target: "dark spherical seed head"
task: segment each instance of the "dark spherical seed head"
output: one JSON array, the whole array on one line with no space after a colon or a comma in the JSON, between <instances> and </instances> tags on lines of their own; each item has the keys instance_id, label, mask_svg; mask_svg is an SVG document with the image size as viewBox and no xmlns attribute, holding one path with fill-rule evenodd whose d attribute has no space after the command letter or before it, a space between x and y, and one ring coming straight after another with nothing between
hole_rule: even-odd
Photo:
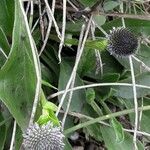
<instances>
[{"instance_id":1,"label":"dark spherical seed head","mask_svg":"<svg viewBox=\"0 0 150 150\"><path fill-rule=\"evenodd\" d=\"M108 51L112 54L118 56L127 56L131 55L135 53L138 47L138 40L136 36L130 31L126 28L120 27L122 28L114 28L111 32L110 30L110 34L108 36Z\"/></svg>"}]
</instances>

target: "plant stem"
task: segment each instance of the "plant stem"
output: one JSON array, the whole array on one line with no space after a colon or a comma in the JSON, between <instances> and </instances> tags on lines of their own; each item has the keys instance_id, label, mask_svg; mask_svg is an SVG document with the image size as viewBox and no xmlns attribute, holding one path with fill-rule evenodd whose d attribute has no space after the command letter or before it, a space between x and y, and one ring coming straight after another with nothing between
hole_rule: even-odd
<instances>
[{"instance_id":1,"label":"plant stem","mask_svg":"<svg viewBox=\"0 0 150 150\"><path fill-rule=\"evenodd\" d=\"M103 116L93 119L83 123L77 125L64 131L65 136L66 135L75 131L82 128L86 127L95 123L98 123L99 121L103 121L108 119L124 115L131 113L134 113L135 111L135 109L133 108L131 109L129 109L117 112ZM138 110L139 111L144 110L142 111L146 110L150 110L150 105L146 105L148 106L139 107Z\"/></svg>"}]
</instances>

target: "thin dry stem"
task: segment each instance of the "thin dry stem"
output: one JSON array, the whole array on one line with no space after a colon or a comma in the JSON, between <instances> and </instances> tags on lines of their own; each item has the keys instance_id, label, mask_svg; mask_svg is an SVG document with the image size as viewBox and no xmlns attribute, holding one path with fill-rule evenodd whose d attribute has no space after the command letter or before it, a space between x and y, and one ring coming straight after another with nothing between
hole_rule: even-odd
<instances>
[{"instance_id":1,"label":"thin dry stem","mask_svg":"<svg viewBox=\"0 0 150 150\"><path fill-rule=\"evenodd\" d=\"M65 123L67 116L71 103L73 92L74 91L70 91L69 96L68 102L67 103L67 107L62 120L62 130L64 130ZM73 88L74 86L76 74L75 73L73 78L72 81L70 88Z\"/></svg>"},{"instance_id":2,"label":"thin dry stem","mask_svg":"<svg viewBox=\"0 0 150 150\"><path fill-rule=\"evenodd\" d=\"M97 75L100 69L101 75L103 75L103 65L101 55L99 51L100 50L95 49L96 63L96 73ZM96 23L92 22L91 31L93 41L94 39L95 41L95 24Z\"/></svg>"},{"instance_id":3,"label":"thin dry stem","mask_svg":"<svg viewBox=\"0 0 150 150\"><path fill-rule=\"evenodd\" d=\"M58 109L56 113L56 117L57 116L63 104L65 98L67 94L67 91L69 88L74 75L76 72L80 58L79 59L79 60L75 62L74 68L73 69L69 80L66 86L65 91L61 99L60 103L58 107ZM81 31L83 31L85 30L85 25L83 25ZM83 34L84 32L81 33Z\"/></svg>"},{"instance_id":4,"label":"thin dry stem","mask_svg":"<svg viewBox=\"0 0 150 150\"><path fill-rule=\"evenodd\" d=\"M66 2L67 4L66 0L63 0L63 16L62 29L61 39L60 42L58 54L59 63L61 63L61 54L62 48L64 44L65 35L66 23Z\"/></svg>"},{"instance_id":5,"label":"thin dry stem","mask_svg":"<svg viewBox=\"0 0 150 150\"><path fill-rule=\"evenodd\" d=\"M74 8L77 12L79 9L69 0L66 1L73 7L71 8ZM74 9L70 9L72 10Z\"/></svg>"},{"instance_id":6,"label":"thin dry stem","mask_svg":"<svg viewBox=\"0 0 150 150\"><path fill-rule=\"evenodd\" d=\"M33 19L34 7L33 1L31 1L30 6L30 11L29 24L30 30L32 27Z\"/></svg>"},{"instance_id":7,"label":"thin dry stem","mask_svg":"<svg viewBox=\"0 0 150 150\"><path fill-rule=\"evenodd\" d=\"M9 150L13 150L14 148L14 144L16 132L16 120L14 120L13 132L12 135L11 142Z\"/></svg>"},{"instance_id":8,"label":"thin dry stem","mask_svg":"<svg viewBox=\"0 0 150 150\"><path fill-rule=\"evenodd\" d=\"M123 12L123 2L121 2L120 6L120 10L122 14ZM122 26L125 27L125 24L124 17L121 17L122 22Z\"/></svg>"},{"instance_id":9,"label":"thin dry stem","mask_svg":"<svg viewBox=\"0 0 150 150\"><path fill-rule=\"evenodd\" d=\"M84 48L85 44L89 31L92 20L92 16L91 16L88 23L84 38L83 39L83 40L80 51L80 56L78 56L78 59L77 59L73 68L73 70L71 74L70 78L66 86L65 91L62 97L59 105L57 110L56 115L57 116L63 104L65 98L67 94L67 90L68 90L74 75L76 73L78 66L81 56L82 53ZM84 29L84 26L83 27Z\"/></svg>"},{"instance_id":10,"label":"thin dry stem","mask_svg":"<svg viewBox=\"0 0 150 150\"><path fill-rule=\"evenodd\" d=\"M106 13L101 11L100 10L99 15L108 16L116 17L123 18L121 17L126 18L134 19L143 20L150 20L150 15L149 14L141 15L130 14L122 13L114 12L108 13L110 12ZM70 4L74 9L70 8L72 7L67 7L67 11L73 12L77 12L79 9L68 0L68 4L69 2ZM62 9L62 6L58 5L57 4L56 9Z\"/></svg>"},{"instance_id":11,"label":"thin dry stem","mask_svg":"<svg viewBox=\"0 0 150 150\"><path fill-rule=\"evenodd\" d=\"M44 42L40 51L39 56L41 55L44 50L48 40L50 33L52 25L52 18L49 18L49 23L47 31ZM54 17L55 7L56 0L53 0L52 3L52 14ZM59 29L58 28L58 30L59 30ZM58 34L58 33L57 32L57 34Z\"/></svg>"},{"instance_id":12,"label":"thin dry stem","mask_svg":"<svg viewBox=\"0 0 150 150\"><path fill-rule=\"evenodd\" d=\"M69 92L73 90L74 91L82 89L94 87L107 86L127 86L131 87L134 85L127 83L96 83L94 84L93 84L81 86L74 87L73 89L68 89L67 92ZM66 90L61 90L63 91L60 91L51 95L46 98L49 99L50 99L58 96L63 94L65 91ZM136 87L141 88L150 89L150 86L148 86L136 84Z\"/></svg>"},{"instance_id":13,"label":"thin dry stem","mask_svg":"<svg viewBox=\"0 0 150 150\"><path fill-rule=\"evenodd\" d=\"M26 8L26 16L28 13L31 1L28 1Z\"/></svg>"},{"instance_id":14,"label":"thin dry stem","mask_svg":"<svg viewBox=\"0 0 150 150\"><path fill-rule=\"evenodd\" d=\"M0 48L0 52L3 54L6 59L8 59L8 57L1 47Z\"/></svg>"},{"instance_id":15,"label":"thin dry stem","mask_svg":"<svg viewBox=\"0 0 150 150\"><path fill-rule=\"evenodd\" d=\"M93 118L80 113L72 112L68 112L69 115L75 117L79 118L80 119L84 119L91 120L95 118ZM150 134L146 132L142 131L137 131L137 134L140 135L146 136L150 137ZM103 125L111 127L111 125L103 121L101 121L97 122ZM134 130L123 128L123 130L131 133L134 133ZM60 112L63 113L65 112L61 110Z\"/></svg>"},{"instance_id":16,"label":"thin dry stem","mask_svg":"<svg viewBox=\"0 0 150 150\"><path fill-rule=\"evenodd\" d=\"M34 30L38 24L38 23L40 19L41 18L38 18L32 28L31 32L32 34ZM44 10L46 9L44 9L41 15L42 17L44 15L46 11Z\"/></svg>"},{"instance_id":17,"label":"thin dry stem","mask_svg":"<svg viewBox=\"0 0 150 150\"><path fill-rule=\"evenodd\" d=\"M89 116L84 115L84 114L73 112L68 112L68 115L79 118L80 119L85 119L90 120L95 119ZM137 131L137 134L140 135L146 136L150 137L150 134L146 132L142 131ZM103 121L101 121L97 122L103 125L111 127L111 125ZM123 130L131 133L134 133L134 130L123 128ZM59 112L64 113L64 111L62 110ZM142 109L141 106L140 108Z\"/></svg>"},{"instance_id":18,"label":"thin dry stem","mask_svg":"<svg viewBox=\"0 0 150 150\"><path fill-rule=\"evenodd\" d=\"M80 50L81 48L83 38L85 27L84 29L85 24L82 29L80 34L78 46L77 51L75 63L75 65L77 60L78 62L78 58L81 54L82 56L82 51ZM73 93L73 91L70 91L69 96L69 98L66 110L64 114L64 116L62 122L62 129L64 129L65 122L69 109L70 106ZM70 88L73 88L74 86L76 75L76 71L74 74Z\"/></svg>"},{"instance_id":19,"label":"thin dry stem","mask_svg":"<svg viewBox=\"0 0 150 150\"><path fill-rule=\"evenodd\" d=\"M137 140L137 136L138 124L138 104L137 99L136 84L135 80L134 69L132 59L132 58L133 57L129 56L130 67L131 69L131 73L133 88L134 102L135 113L135 117L134 130L133 143L134 141L134 149L137 150L138 149L137 146L137 142L136 144Z\"/></svg>"},{"instance_id":20,"label":"thin dry stem","mask_svg":"<svg viewBox=\"0 0 150 150\"><path fill-rule=\"evenodd\" d=\"M79 113L75 112L68 112L68 115L79 118L79 119L83 119L92 120L93 118L89 116ZM109 124L103 121L99 121L99 123L103 125L110 126ZM62 109L60 112L61 113L65 113Z\"/></svg>"},{"instance_id":21,"label":"thin dry stem","mask_svg":"<svg viewBox=\"0 0 150 150\"><path fill-rule=\"evenodd\" d=\"M146 132L142 131L136 131L138 132L136 133L141 135L150 137L150 134ZM125 131L129 132L134 133L134 130L126 129L122 129Z\"/></svg>"},{"instance_id":22,"label":"thin dry stem","mask_svg":"<svg viewBox=\"0 0 150 150\"><path fill-rule=\"evenodd\" d=\"M42 41L44 41L44 23L42 17L43 17L42 13L41 4L41 0L38 0L39 12L39 17L40 25L40 29L41 33Z\"/></svg>"},{"instance_id":23,"label":"thin dry stem","mask_svg":"<svg viewBox=\"0 0 150 150\"><path fill-rule=\"evenodd\" d=\"M140 130L141 126L140 127L141 123L143 114L143 110L142 109L139 113L139 121L138 130ZM145 106L143 104L143 96L141 99L141 107Z\"/></svg>"},{"instance_id":24,"label":"thin dry stem","mask_svg":"<svg viewBox=\"0 0 150 150\"><path fill-rule=\"evenodd\" d=\"M131 72L132 84L133 84L132 88L133 86L133 91L134 101L135 115L134 130L133 142L134 146L134 150L138 150L137 143L136 144L137 140L137 136L138 124L138 104L137 99L136 84L135 80L134 69L132 60L132 56L129 56L129 61ZM123 12L123 1L120 5L120 8L122 14ZM125 29L125 26L126 28L124 19L122 16L121 20L122 18L122 24Z\"/></svg>"},{"instance_id":25,"label":"thin dry stem","mask_svg":"<svg viewBox=\"0 0 150 150\"><path fill-rule=\"evenodd\" d=\"M44 1L46 5L47 12L49 20L50 22L51 18L54 24L55 28L55 29L57 33L58 38L61 39L61 34L59 30L59 28L55 19L52 11L47 0L44 0Z\"/></svg>"}]
</instances>

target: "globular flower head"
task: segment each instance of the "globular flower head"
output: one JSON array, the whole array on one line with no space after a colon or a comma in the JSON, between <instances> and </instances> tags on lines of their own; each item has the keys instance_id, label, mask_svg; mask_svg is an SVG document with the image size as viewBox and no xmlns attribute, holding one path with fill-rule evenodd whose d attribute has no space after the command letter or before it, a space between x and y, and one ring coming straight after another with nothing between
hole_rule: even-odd
<instances>
[{"instance_id":1,"label":"globular flower head","mask_svg":"<svg viewBox=\"0 0 150 150\"><path fill-rule=\"evenodd\" d=\"M109 35L108 36L108 51L112 54L114 55L124 57L122 56L127 56L131 55L135 53L138 47L138 40L136 36L128 29L123 27L119 27L117 28L113 28L115 29L111 30Z\"/></svg>"},{"instance_id":2,"label":"globular flower head","mask_svg":"<svg viewBox=\"0 0 150 150\"><path fill-rule=\"evenodd\" d=\"M49 122L45 125L40 126L36 123L29 127L23 135L24 139L23 141L23 145L25 149L26 150L62 150L64 149L64 145L63 141L64 135L61 133L60 128L61 127L54 127L52 123L50 122Z\"/></svg>"}]
</instances>

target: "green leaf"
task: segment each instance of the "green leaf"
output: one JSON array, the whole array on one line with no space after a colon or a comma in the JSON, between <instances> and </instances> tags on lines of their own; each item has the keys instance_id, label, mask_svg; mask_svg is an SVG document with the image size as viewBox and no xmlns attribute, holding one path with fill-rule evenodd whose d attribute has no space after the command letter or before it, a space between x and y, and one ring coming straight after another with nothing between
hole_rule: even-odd
<instances>
[{"instance_id":1,"label":"green leaf","mask_svg":"<svg viewBox=\"0 0 150 150\"><path fill-rule=\"evenodd\" d=\"M101 130L105 144L108 150L129 150L133 149L133 138L129 133L125 132L124 139L125 140L119 143L117 142L115 137L115 133L113 129L114 128L103 126L101 126ZM139 141L137 142L138 146L138 150L143 150L144 148L141 142Z\"/></svg>"},{"instance_id":2,"label":"green leaf","mask_svg":"<svg viewBox=\"0 0 150 150\"><path fill-rule=\"evenodd\" d=\"M8 42L7 38L2 28L0 26L0 68L3 66L6 60L6 58L8 55L10 50L10 46Z\"/></svg>"},{"instance_id":3,"label":"green leaf","mask_svg":"<svg viewBox=\"0 0 150 150\"><path fill-rule=\"evenodd\" d=\"M23 140L22 134L23 134L19 126L18 125L16 129L15 142L15 150L20 150L21 145Z\"/></svg>"},{"instance_id":4,"label":"green leaf","mask_svg":"<svg viewBox=\"0 0 150 150\"><path fill-rule=\"evenodd\" d=\"M14 0L0 0L0 26L3 30L7 36L11 36L13 28L14 20Z\"/></svg>"},{"instance_id":5,"label":"green leaf","mask_svg":"<svg viewBox=\"0 0 150 150\"><path fill-rule=\"evenodd\" d=\"M3 66L6 60L6 58L0 48L0 68Z\"/></svg>"},{"instance_id":6,"label":"green leaf","mask_svg":"<svg viewBox=\"0 0 150 150\"><path fill-rule=\"evenodd\" d=\"M120 122L116 121L118 120L114 118L112 119L111 120L112 126L114 129L116 136L116 142L120 143L124 141L124 133L123 128Z\"/></svg>"},{"instance_id":7,"label":"green leaf","mask_svg":"<svg viewBox=\"0 0 150 150\"><path fill-rule=\"evenodd\" d=\"M113 88L117 91L114 94L114 96L120 97L128 99L132 99L133 97L133 89L132 87L122 86L114 86ZM136 80L136 84L144 85L146 86L150 86L150 73L143 73L138 75L137 75L135 79ZM138 88L136 88L137 92L137 98L146 96L146 95L150 94L150 90L148 89L136 87ZM121 83L132 83L132 81L131 77L129 78L128 78L124 80L121 81Z\"/></svg>"},{"instance_id":8,"label":"green leaf","mask_svg":"<svg viewBox=\"0 0 150 150\"><path fill-rule=\"evenodd\" d=\"M147 36L149 36L150 32L150 22L146 20L133 19L129 19L125 18L125 23L127 28L128 28L134 33L138 35L142 35L140 34ZM112 30L112 27L118 27L122 26L122 22L121 19L114 19L114 20L104 24L102 27L105 31L109 33L109 30ZM136 23L136 27L135 25Z\"/></svg>"},{"instance_id":9,"label":"green leaf","mask_svg":"<svg viewBox=\"0 0 150 150\"><path fill-rule=\"evenodd\" d=\"M72 71L71 61L70 62L63 60L60 66L60 70L59 83L59 90L64 90L69 79ZM83 105L85 102L86 97L85 95L85 91L84 89L79 91L74 91L72 98L71 106L70 107L70 111L72 111L81 112ZM79 86L83 85L83 84L80 78L77 73L75 84L74 86ZM68 96L67 95L63 105L63 109L65 110L68 103L67 100L68 100ZM59 96L59 101L61 98L61 96Z\"/></svg>"},{"instance_id":10,"label":"green leaf","mask_svg":"<svg viewBox=\"0 0 150 150\"><path fill-rule=\"evenodd\" d=\"M96 0L80 0L80 1L83 5L88 7L89 6L90 7L96 3L98 1Z\"/></svg>"},{"instance_id":11,"label":"green leaf","mask_svg":"<svg viewBox=\"0 0 150 150\"><path fill-rule=\"evenodd\" d=\"M86 91L86 99L89 104L93 102L95 98L95 92L93 88L88 88Z\"/></svg>"},{"instance_id":12,"label":"green leaf","mask_svg":"<svg viewBox=\"0 0 150 150\"><path fill-rule=\"evenodd\" d=\"M89 49L92 49L93 52L93 49L97 49L101 51L104 51L107 45L107 40L105 39L97 39L95 40L87 40L85 44L85 47ZM65 39L65 44L66 44L69 45L67 44L72 45L78 45L79 41L76 39Z\"/></svg>"},{"instance_id":13,"label":"green leaf","mask_svg":"<svg viewBox=\"0 0 150 150\"><path fill-rule=\"evenodd\" d=\"M55 111L57 110L57 106L53 103L49 101L47 101L43 106L44 109Z\"/></svg>"},{"instance_id":14,"label":"green leaf","mask_svg":"<svg viewBox=\"0 0 150 150\"><path fill-rule=\"evenodd\" d=\"M46 81L44 80L42 80L42 84L53 89L58 90L58 89Z\"/></svg>"},{"instance_id":15,"label":"green leaf","mask_svg":"<svg viewBox=\"0 0 150 150\"><path fill-rule=\"evenodd\" d=\"M136 57L140 59L138 60L141 60L145 65L150 66L150 61L149 56L150 58L150 54L149 50L150 52L150 47L145 45L141 44L137 53L137 56ZM147 72L147 71L144 67L143 68L141 64L134 59L133 58L134 70L135 74L138 74L142 72ZM129 59L127 58L117 58L116 56L116 58L120 63L122 65L127 69L130 70L130 68Z\"/></svg>"},{"instance_id":16,"label":"green leaf","mask_svg":"<svg viewBox=\"0 0 150 150\"><path fill-rule=\"evenodd\" d=\"M120 74L116 73L110 73L103 75L103 78L101 80L102 83L104 83L107 82L105 83L110 82L117 82L119 80L120 76Z\"/></svg>"},{"instance_id":17,"label":"green leaf","mask_svg":"<svg viewBox=\"0 0 150 150\"><path fill-rule=\"evenodd\" d=\"M59 125L59 121L57 117L55 116L54 111L58 110L57 109L57 107L54 103L47 101L47 100L45 96L43 91L41 91L40 100L41 100L42 110L42 114L39 118L37 122L41 125L44 124L45 124L49 121L53 122L53 124L58 125Z\"/></svg>"},{"instance_id":18,"label":"green leaf","mask_svg":"<svg viewBox=\"0 0 150 150\"><path fill-rule=\"evenodd\" d=\"M66 31L69 31L70 32L78 35L80 32L81 28L83 24L83 21L79 20L79 21L74 22L76 23L70 22L69 21L66 25Z\"/></svg>"},{"instance_id":19,"label":"green leaf","mask_svg":"<svg viewBox=\"0 0 150 150\"><path fill-rule=\"evenodd\" d=\"M45 124L51 120L53 122L50 116L48 115L50 114L45 115L47 114L42 114L44 115L41 115L37 121L38 124L41 125Z\"/></svg>"},{"instance_id":20,"label":"green leaf","mask_svg":"<svg viewBox=\"0 0 150 150\"><path fill-rule=\"evenodd\" d=\"M42 81L44 80L45 81L49 83L53 83L54 78L53 80L54 76L54 75L52 71L47 68L49 67L47 67L41 63L41 73L42 71L41 75L42 73L42 78L43 80ZM46 85L42 82L42 84L46 86L48 85ZM50 90L49 87L48 90Z\"/></svg>"},{"instance_id":21,"label":"green leaf","mask_svg":"<svg viewBox=\"0 0 150 150\"><path fill-rule=\"evenodd\" d=\"M103 115L101 110L97 104L95 103L97 102L94 102L90 105L86 103L83 108L81 113L87 116L95 118L96 117L101 116ZM85 134L89 136L89 135L96 139L96 140L101 141L102 141L102 136L99 123L96 123L89 126L86 126L85 130L84 128L83 130ZM81 123L82 122L88 121L85 119L81 119Z\"/></svg>"},{"instance_id":22,"label":"green leaf","mask_svg":"<svg viewBox=\"0 0 150 150\"><path fill-rule=\"evenodd\" d=\"M119 5L119 2L113 1L109 1L111 0L107 1L104 3L104 10L107 11L112 10Z\"/></svg>"},{"instance_id":23,"label":"green leaf","mask_svg":"<svg viewBox=\"0 0 150 150\"><path fill-rule=\"evenodd\" d=\"M95 15L94 14L93 19L96 25L100 26L104 24L106 21L106 17L102 15Z\"/></svg>"},{"instance_id":24,"label":"green leaf","mask_svg":"<svg viewBox=\"0 0 150 150\"><path fill-rule=\"evenodd\" d=\"M97 96L98 94L97 99L99 100L100 98L100 101L104 101L108 99L113 96L114 96L114 95L116 92L115 88L107 87L105 87L99 88L97 86L96 90L97 88ZM103 78L99 81L102 83L106 83L117 82L119 80L120 74L116 73L110 73L103 75Z\"/></svg>"},{"instance_id":25,"label":"green leaf","mask_svg":"<svg viewBox=\"0 0 150 150\"><path fill-rule=\"evenodd\" d=\"M38 124L41 125L45 124L50 121L51 122L55 125L57 126L61 126L60 125L58 118L57 118L52 110L43 109L42 112L42 114L37 121Z\"/></svg>"},{"instance_id":26,"label":"green leaf","mask_svg":"<svg viewBox=\"0 0 150 150\"><path fill-rule=\"evenodd\" d=\"M83 128L84 133L88 136L90 135L92 137L96 140L98 141L102 141L103 140L101 132L100 126L97 122L96 124L93 124L89 126L84 129Z\"/></svg>"},{"instance_id":27,"label":"green leaf","mask_svg":"<svg viewBox=\"0 0 150 150\"><path fill-rule=\"evenodd\" d=\"M86 92L86 100L89 105L91 105L91 106L96 113L100 116L102 115L102 112L100 108L96 102L95 101L95 92L93 88L88 88Z\"/></svg>"},{"instance_id":28,"label":"green leaf","mask_svg":"<svg viewBox=\"0 0 150 150\"><path fill-rule=\"evenodd\" d=\"M72 147L67 138L64 139L65 147L64 145L64 150L71 150L72 148Z\"/></svg>"},{"instance_id":29,"label":"green leaf","mask_svg":"<svg viewBox=\"0 0 150 150\"><path fill-rule=\"evenodd\" d=\"M13 38L11 50L9 57L7 61L0 72L0 98L5 104L9 110L10 112L16 120L21 129L24 130L27 128L32 108L32 104L34 99L35 94L36 82L36 75L34 63L33 56L36 51L34 52L33 51L30 44L29 37L25 23L22 10L21 9L21 2L17 0L16 0L15 7L15 20L13 32Z\"/></svg>"},{"instance_id":30,"label":"green leaf","mask_svg":"<svg viewBox=\"0 0 150 150\"><path fill-rule=\"evenodd\" d=\"M102 57L102 61L104 65L103 70L104 68L104 74L107 74L118 73L122 72L122 66L118 63L119 62L115 60L107 51L103 51L101 57Z\"/></svg>"},{"instance_id":31,"label":"green leaf","mask_svg":"<svg viewBox=\"0 0 150 150\"><path fill-rule=\"evenodd\" d=\"M5 53L8 57L8 55L10 50L10 46L8 42L7 38L2 28L0 26L0 48L2 48L2 49Z\"/></svg>"},{"instance_id":32,"label":"green leaf","mask_svg":"<svg viewBox=\"0 0 150 150\"><path fill-rule=\"evenodd\" d=\"M149 126L150 122L150 120L149 113L150 115L150 110L146 110L148 111L142 111L142 117L140 121L140 129L141 131L149 133L150 129L150 124ZM134 103L133 99L125 99L123 100L125 104L125 105L127 108L128 109L134 108ZM150 105L150 98L146 97L144 99L143 97L143 106L147 106ZM134 125L135 115L136 114L129 114L131 124ZM139 99L138 103L139 107L142 105L141 102L142 104L142 99Z\"/></svg>"},{"instance_id":33,"label":"green leaf","mask_svg":"<svg viewBox=\"0 0 150 150\"><path fill-rule=\"evenodd\" d=\"M54 111L58 110L57 109L57 106L53 103L49 101L48 102L45 96L43 91L42 90L40 97L41 102L43 110Z\"/></svg>"}]
</instances>

